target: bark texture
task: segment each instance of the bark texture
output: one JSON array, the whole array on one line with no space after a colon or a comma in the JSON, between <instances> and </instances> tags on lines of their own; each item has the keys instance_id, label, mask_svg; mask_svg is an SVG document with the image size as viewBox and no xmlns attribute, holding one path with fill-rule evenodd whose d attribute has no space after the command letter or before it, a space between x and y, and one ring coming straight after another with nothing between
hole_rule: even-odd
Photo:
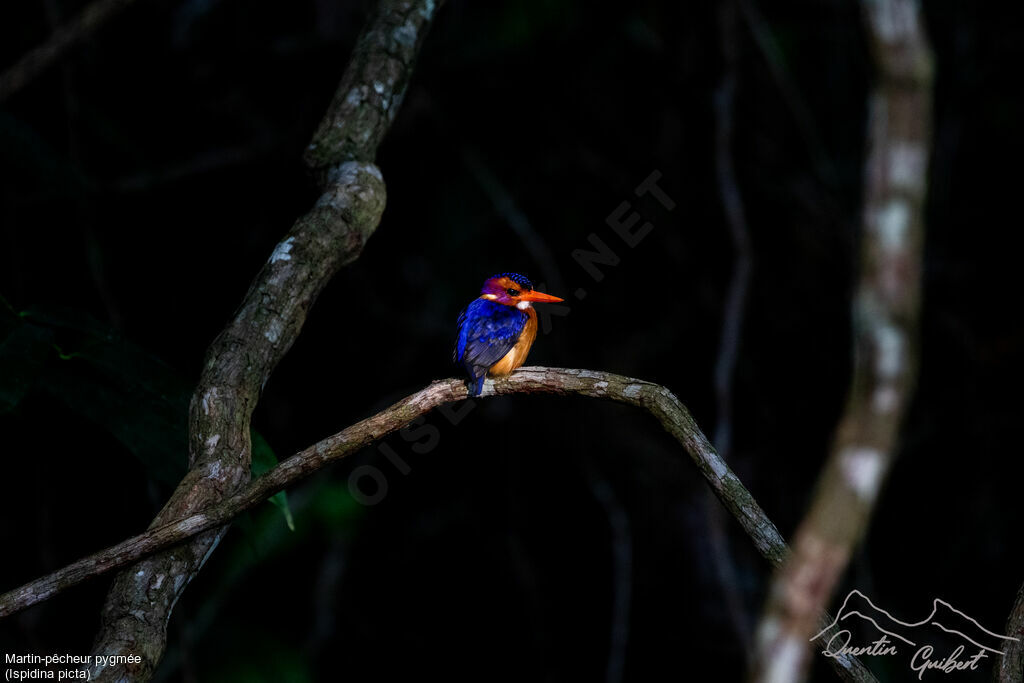
<instances>
[{"instance_id":1,"label":"bark texture","mask_svg":"<svg viewBox=\"0 0 1024 683\"><path fill-rule=\"evenodd\" d=\"M1007 641L1003 656L999 659L997 668L994 672L994 679L999 683L1019 683L1024 680L1024 585L1022 585L1018 593L1006 625L1005 635L1018 639L1014 641Z\"/></svg>"},{"instance_id":2,"label":"bark texture","mask_svg":"<svg viewBox=\"0 0 1024 683\"><path fill-rule=\"evenodd\" d=\"M121 567L146 556L223 526L243 511L252 508L284 488L305 479L330 464L401 429L432 409L468 398L465 382L457 379L438 380L380 412L349 427L288 458L230 498L196 513L160 526L83 559L53 573L0 596L0 618L47 599L87 579ZM779 566L789 552L778 530L745 487L715 451L684 405L664 386L607 372L524 366L508 377L486 381L481 397L519 393L537 393L598 398L635 406L649 412L685 449L725 507L734 515L764 557L774 566ZM874 678L854 657L835 661L845 680L870 681Z\"/></svg>"},{"instance_id":3,"label":"bark texture","mask_svg":"<svg viewBox=\"0 0 1024 683\"><path fill-rule=\"evenodd\" d=\"M853 551L863 535L874 504L896 451L898 432L915 384L926 177L931 140L932 60L918 6L914 0L864 0L865 25L878 69L877 82L870 99L860 271L853 302L854 364L851 388L830 454L811 505L794 538L792 558L776 573L758 633L755 681L797 681L805 679L809 661L809 638L817 631L820 618Z\"/></svg>"},{"instance_id":4,"label":"bark texture","mask_svg":"<svg viewBox=\"0 0 1024 683\"><path fill-rule=\"evenodd\" d=\"M468 398L465 382L457 378L437 381L381 411L293 455L228 499L171 519L162 519L146 532L0 596L0 618L47 599L84 580L112 570L198 535L200 541L242 512L258 504L284 488L302 480L326 466L393 433L434 408ZM664 386L615 374L588 370L524 367L509 376L485 382L482 397L518 393L536 393L585 396L628 404L647 410L685 448L719 498L750 535L759 551L775 566L786 556L786 545L776 528L750 493L717 454L684 405ZM129 579L135 577L142 563L121 574ZM191 543L172 549L172 553L188 552ZM164 558L165 552L151 559ZM144 585L139 592L147 593Z\"/></svg>"},{"instance_id":5,"label":"bark texture","mask_svg":"<svg viewBox=\"0 0 1024 683\"><path fill-rule=\"evenodd\" d=\"M323 120L311 146L320 152L312 165L323 192L311 210L297 220L260 271L234 317L209 347L200 380L191 400L189 423L189 471L149 528L156 529L203 510L238 492L249 482L251 461L250 419L263 385L298 335L316 296L340 267L356 259L378 225L386 200L383 178L372 160L411 76L413 61L436 7L434 1L382 1L359 38L333 104ZM140 655L141 664L91 671L92 680L148 680L165 649L167 624L177 600L217 545L227 528L208 524L205 532L184 544L148 558L117 575L102 609L102 625L93 649L96 655Z\"/></svg>"}]
</instances>

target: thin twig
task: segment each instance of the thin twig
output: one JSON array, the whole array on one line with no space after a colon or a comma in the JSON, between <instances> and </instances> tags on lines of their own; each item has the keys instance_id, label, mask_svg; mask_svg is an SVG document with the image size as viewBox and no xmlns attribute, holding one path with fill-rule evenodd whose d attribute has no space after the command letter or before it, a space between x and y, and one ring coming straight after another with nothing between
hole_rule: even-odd
<instances>
[{"instance_id":1,"label":"thin twig","mask_svg":"<svg viewBox=\"0 0 1024 683\"><path fill-rule=\"evenodd\" d=\"M866 27L879 69L879 80L872 94L859 281L853 303L855 359L850 391L828 460L809 510L796 532L791 559L776 574L757 636L755 681L801 681L807 676L810 656L809 641L854 549L866 531L868 519L896 452L898 433L916 381L917 343L924 226L923 211L930 140L932 61L917 3L913 0L864 0Z\"/></svg>"},{"instance_id":2,"label":"thin twig","mask_svg":"<svg viewBox=\"0 0 1024 683\"><path fill-rule=\"evenodd\" d=\"M57 28L46 41L23 55L19 60L0 75L0 103L23 87L58 60L73 46L93 33L111 18L131 4L135 0L96 0L81 11L71 20Z\"/></svg>"},{"instance_id":3,"label":"thin twig","mask_svg":"<svg viewBox=\"0 0 1024 683\"><path fill-rule=\"evenodd\" d=\"M733 390L752 266L752 252L745 210L733 163L733 146L735 122L735 96L738 77L739 43L736 0L728 0L720 5L719 18L723 67L723 74L714 95L715 127L715 169L720 198L735 255L733 269L725 302L717 357L714 368L714 387L717 409L713 443L724 460L732 462L733 421L734 407ZM740 587L739 571L730 546L726 519L721 508L709 497L706 504L707 541L726 609L743 653L750 653L753 628Z\"/></svg>"},{"instance_id":4,"label":"thin twig","mask_svg":"<svg viewBox=\"0 0 1024 683\"><path fill-rule=\"evenodd\" d=\"M835 168L829 158L814 118L807 104L786 65L782 51L771 30L753 0L737 0L742 15L750 30L756 44L763 56L771 74L795 120L799 131L820 178L830 185L834 185L836 180Z\"/></svg>"},{"instance_id":5,"label":"thin twig","mask_svg":"<svg viewBox=\"0 0 1024 683\"><path fill-rule=\"evenodd\" d=\"M608 655L605 673L605 683L618 683L623 680L628 640L633 588L633 544L629 517L625 508L607 478L601 475L593 464L586 462L584 466L584 474L593 497L603 510L608 524L611 561L612 593Z\"/></svg>"},{"instance_id":6,"label":"thin twig","mask_svg":"<svg viewBox=\"0 0 1024 683\"><path fill-rule=\"evenodd\" d=\"M491 170L477 151L467 145L462 148L462 159L491 202L495 210L515 233L540 268L543 278L543 284L551 291L561 292L566 290L557 261L548 245L519 206L511 193ZM533 282L542 282L537 277Z\"/></svg>"},{"instance_id":7,"label":"thin twig","mask_svg":"<svg viewBox=\"0 0 1024 683\"><path fill-rule=\"evenodd\" d=\"M737 38L735 28L735 4L727 1L723 6L722 17L723 51L726 57L726 70L715 94L714 106L716 118L715 153L718 188L735 254L735 263L725 304L719 348L714 371L714 381L717 409L714 443L721 454L731 452L733 425L733 406L732 387L737 363L752 268L752 249L744 205L733 163L734 114L737 77Z\"/></svg>"}]
</instances>

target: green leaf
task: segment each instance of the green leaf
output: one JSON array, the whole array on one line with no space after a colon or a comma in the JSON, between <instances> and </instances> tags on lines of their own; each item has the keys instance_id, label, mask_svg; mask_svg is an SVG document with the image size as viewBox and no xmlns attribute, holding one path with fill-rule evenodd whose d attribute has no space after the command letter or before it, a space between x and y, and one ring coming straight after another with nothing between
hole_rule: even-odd
<instances>
[{"instance_id":1,"label":"green leaf","mask_svg":"<svg viewBox=\"0 0 1024 683\"><path fill-rule=\"evenodd\" d=\"M252 448L251 471L254 479L262 475L277 465L279 461L275 453L266 440L256 431L250 430ZM287 493L281 490L269 499L270 503L279 508L290 530L295 531L294 519L287 500Z\"/></svg>"}]
</instances>

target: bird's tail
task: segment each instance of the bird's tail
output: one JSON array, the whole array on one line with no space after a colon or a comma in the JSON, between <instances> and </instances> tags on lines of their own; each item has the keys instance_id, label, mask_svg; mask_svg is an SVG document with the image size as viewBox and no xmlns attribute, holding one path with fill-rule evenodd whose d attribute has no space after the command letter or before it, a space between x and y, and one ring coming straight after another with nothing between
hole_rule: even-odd
<instances>
[{"instance_id":1,"label":"bird's tail","mask_svg":"<svg viewBox=\"0 0 1024 683\"><path fill-rule=\"evenodd\" d=\"M473 375L467 381L468 394L471 397L479 396L481 394L486 373L477 376Z\"/></svg>"}]
</instances>

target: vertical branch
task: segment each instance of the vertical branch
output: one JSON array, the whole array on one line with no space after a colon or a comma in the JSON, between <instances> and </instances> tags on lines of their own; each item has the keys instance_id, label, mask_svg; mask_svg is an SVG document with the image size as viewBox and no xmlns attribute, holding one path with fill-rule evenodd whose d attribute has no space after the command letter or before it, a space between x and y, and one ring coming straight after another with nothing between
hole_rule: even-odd
<instances>
[{"instance_id":1,"label":"vertical branch","mask_svg":"<svg viewBox=\"0 0 1024 683\"><path fill-rule=\"evenodd\" d=\"M633 543L628 514L608 480L601 475L591 463L584 462L584 473L592 496L602 509L608 522L612 577L609 645L605 676L606 683L619 683L623 680L628 640L633 588Z\"/></svg>"},{"instance_id":2,"label":"vertical branch","mask_svg":"<svg viewBox=\"0 0 1024 683\"><path fill-rule=\"evenodd\" d=\"M898 433L915 383L923 234L923 209L931 132L932 60L915 0L864 0L865 22L869 41L878 69L877 82L871 94L860 272L853 303L854 361L852 384L831 452L810 507L795 536L792 555L775 576L757 638L756 681L799 681L806 676L810 639L855 546L860 540L895 453Z\"/></svg>"},{"instance_id":3,"label":"vertical branch","mask_svg":"<svg viewBox=\"0 0 1024 683\"><path fill-rule=\"evenodd\" d=\"M192 398L189 419L189 471L150 527L155 528L200 511L240 491L249 482L251 453L249 437L250 419L265 381L295 340L316 297L337 270L356 259L378 224L386 201L382 175L372 161L409 81L414 60L435 10L433 0L382 0L359 38L333 102L308 149L307 164L317 173L323 193L310 211L298 219L264 264L234 317L209 347L201 377ZM93 650L102 655L138 654L141 663L91 671L93 681L126 675L131 679L147 679L165 651L167 622L180 595L216 547L228 527L222 525L126 569L116 577L102 611L102 626Z\"/></svg>"},{"instance_id":4,"label":"vertical branch","mask_svg":"<svg viewBox=\"0 0 1024 683\"><path fill-rule=\"evenodd\" d=\"M724 72L714 95L715 129L715 164L718 189L735 254L735 260L724 307L718 352L714 368L714 387L717 411L713 442L722 459L730 460L733 435L733 389L752 266L752 253L746 215L733 164L734 117L739 54L737 3L733 0L727 0L720 6L719 19ZM705 496L705 502L710 560L715 569L727 612L740 643L742 652L749 652L752 628L739 586L738 570L730 549L724 510L711 496Z\"/></svg>"},{"instance_id":5,"label":"vertical branch","mask_svg":"<svg viewBox=\"0 0 1024 683\"><path fill-rule=\"evenodd\" d=\"M553 253L547 243L518 205L514 197L487 165L477 151L466 145L461 152L463 161L491 202L495 210L514 232L539 267L543 276L543 284L538 277L533 279L534 283L550 287L549 291L566 291L561 272Z\"/></svg>"},{"instance_id":6,"label":"vertical branch","mask_svg":"<svg viewBox=\"0 0 1024 683\"><path fill-rule=\"evenodd\" d=\"M716 92L714 105L716 120L715 143L716 174L719 192L735 254L735 263L725 304L719 348L714 371L714 385L717 408L717 418L713 441L719 453L726 457L731 450L733 427L733 408L732 387L739 350L752 267L752 250L745 210L733 164L733 151L735 96L737 77L738 46L736 4L731 0L722 5L721 18L722 47L725 60L724 74Z\"/></svg>"},{"instance_id":7,"label":"vertical branch","mask_svg":"<svg viewBox=\"0 0 1024 683\"><path fill-rule=\"evenodd\" d=\"M997 683L1018 683L1024 679L1024 585L1022 585L1018 592L1017 596L1006 625L1005 633L1017 640L1007 641L1003 656L999 659L994 678Z\"/></svg>"}]
</instances>

